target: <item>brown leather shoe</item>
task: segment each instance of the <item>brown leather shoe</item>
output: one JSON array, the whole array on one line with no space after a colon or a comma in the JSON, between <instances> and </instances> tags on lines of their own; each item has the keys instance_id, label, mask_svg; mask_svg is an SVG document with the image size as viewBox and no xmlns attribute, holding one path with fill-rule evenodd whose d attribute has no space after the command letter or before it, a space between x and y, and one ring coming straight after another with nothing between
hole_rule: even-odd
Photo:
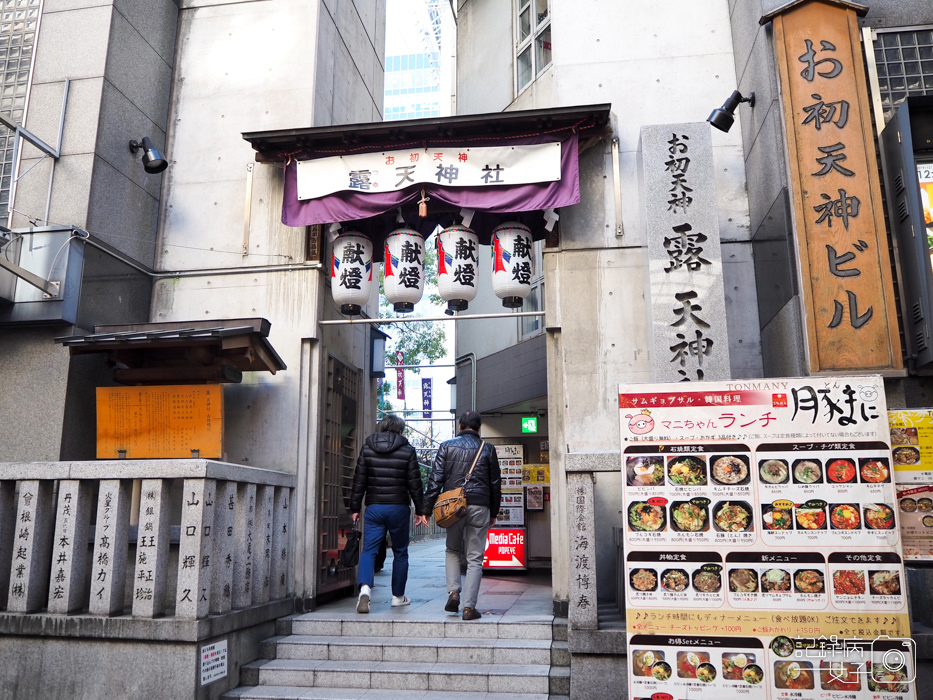
<instances>
[{"instance_id":1,"label":"brown leather shoe","mask_svg":"<svg viewBox=\"0 0 933 700\"><path fill-rule=\"evenodd\" d=\"M458 612L460 603L460 596L458 590L450 593L448 600L445 606L445 611L447 612L454 613Z\"/></svg>"},{"instance_id":2,"label":"brown leather shoe","mask_svg":"<svg viewBox=\"0 0 933 700\"><path fill-rule=\"evenodd\" d=\"M462 619L466 621L471 620L476 620L481 618L483 616L474 608L468 607L464 607L462 615Z\"/></svg>"}]
</instances>

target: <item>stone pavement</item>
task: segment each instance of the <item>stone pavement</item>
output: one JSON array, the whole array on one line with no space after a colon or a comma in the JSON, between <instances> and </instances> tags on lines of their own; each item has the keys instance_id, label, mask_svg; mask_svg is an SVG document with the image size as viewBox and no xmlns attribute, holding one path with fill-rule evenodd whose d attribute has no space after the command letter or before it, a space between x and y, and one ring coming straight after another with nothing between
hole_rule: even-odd
<instances>
[{"instance_id":1,"label":"stone pavement","mask_svg":"<svg viewBox=\"0 0 933 700\"><path fill-rule=\"evenodd\" d=\"M445 573L445 539L440 538L411 543L409 550L409 572L406 594L412 601L411 606L394 609L390 608L392 555L390 548L383 571L375 575L370 617L397 620L399 615L406 615L407 619L430 620L454 619L443 610L448 598ZM551 588L551 573L549 569L524 572L506 572L484 571L477 608L484 616L478 623L500 622L550 622L553 618L553 606ZM356 597L324 604L309 616L324 615L328 617L346 614L352 619L366 617L356 612Z\"/></svg>"}]
</instances>

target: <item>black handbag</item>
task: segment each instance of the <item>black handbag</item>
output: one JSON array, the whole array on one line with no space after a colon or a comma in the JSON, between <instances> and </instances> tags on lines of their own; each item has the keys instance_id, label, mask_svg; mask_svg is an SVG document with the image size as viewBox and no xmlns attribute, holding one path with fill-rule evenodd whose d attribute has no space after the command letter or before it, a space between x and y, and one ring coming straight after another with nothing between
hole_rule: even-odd
<instances>
[{"instance_id":1,"label":"black handbag","mask_svg":"<svg viewBox=\"0 0 933 700\"><path fill-rule=\"evenodd\" d=\"M339 560L341 566L347 568L352 568L358 566L360 555L361 539L362 533L355 524L354 529L346 531L346 543L344 549L341 550Z\"/></svg>"}]
</instances>

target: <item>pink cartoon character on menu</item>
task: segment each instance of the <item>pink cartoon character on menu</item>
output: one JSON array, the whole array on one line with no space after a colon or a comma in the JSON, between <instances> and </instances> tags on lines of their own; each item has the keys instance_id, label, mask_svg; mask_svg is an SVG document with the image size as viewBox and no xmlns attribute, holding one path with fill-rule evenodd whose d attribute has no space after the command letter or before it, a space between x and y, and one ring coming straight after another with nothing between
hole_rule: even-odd
<instances>
[{"instance_id":1,"label":"pink cartoon character on menu","mask_svg":"<svg viewBox=\"0 0 933 700\"><path fill-rule=\"evenodd\" d=\"M629 414L625 416L629 421L628 429L634 434L639 435L650 433L654 428L655 423L648 409L642 409L640 413L635 415Z\"/></svg>"}]
</instances>

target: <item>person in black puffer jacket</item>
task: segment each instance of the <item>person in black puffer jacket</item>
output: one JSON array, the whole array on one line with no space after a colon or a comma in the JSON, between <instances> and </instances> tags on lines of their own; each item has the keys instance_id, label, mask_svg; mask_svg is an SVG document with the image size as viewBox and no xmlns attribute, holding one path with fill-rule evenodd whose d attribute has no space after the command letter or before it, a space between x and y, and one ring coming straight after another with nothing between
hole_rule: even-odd
<instances>
[{"instance_id":1,"label":"person in black puffer jacket","mask_svg":"<svg viewBox=\"0 0 933 700\"><path fill-rule=\"evenodd\" d=\"M427 525L428 520L423 509L423 487L415 451L403 434L405 422L395 414L388 414L379 425L379 432L368 436L358 458L351 491L350 506L353 521L357 522L365 498L364 531L358 571L359 596L356 610L360 613L369 613L376 552L389 532L392 541L393 559L391 583L392 593L392 607L408 606L411 602L405 595L408 572L408 560L410 501L414 503L416 515L415 523Z\"/></svg>"},{"instance_id":2,"label":"person in black puffer jacket","mask_svg":"<svg viewBox=\"0 0 933 700\"><path fill-rule=\"evenodd\" d=\"M476 610L488 529L494 525L500 508L501 478L499 463L495 448L486 443L464 488L467 502L467 516L447 529L445 569L449 598L444 610L455 613L459 610L461 591L461 554L466 550L467 569L463 590L463 620L478 620L482 615ZM473 411L466 411L459 419L459 433L456 437L441 444L436 455L425 497L424 512L430 513L441 492L454 489L463 484L482 442L479 436L481 416Z\"/></svg>"}]
</instances>

